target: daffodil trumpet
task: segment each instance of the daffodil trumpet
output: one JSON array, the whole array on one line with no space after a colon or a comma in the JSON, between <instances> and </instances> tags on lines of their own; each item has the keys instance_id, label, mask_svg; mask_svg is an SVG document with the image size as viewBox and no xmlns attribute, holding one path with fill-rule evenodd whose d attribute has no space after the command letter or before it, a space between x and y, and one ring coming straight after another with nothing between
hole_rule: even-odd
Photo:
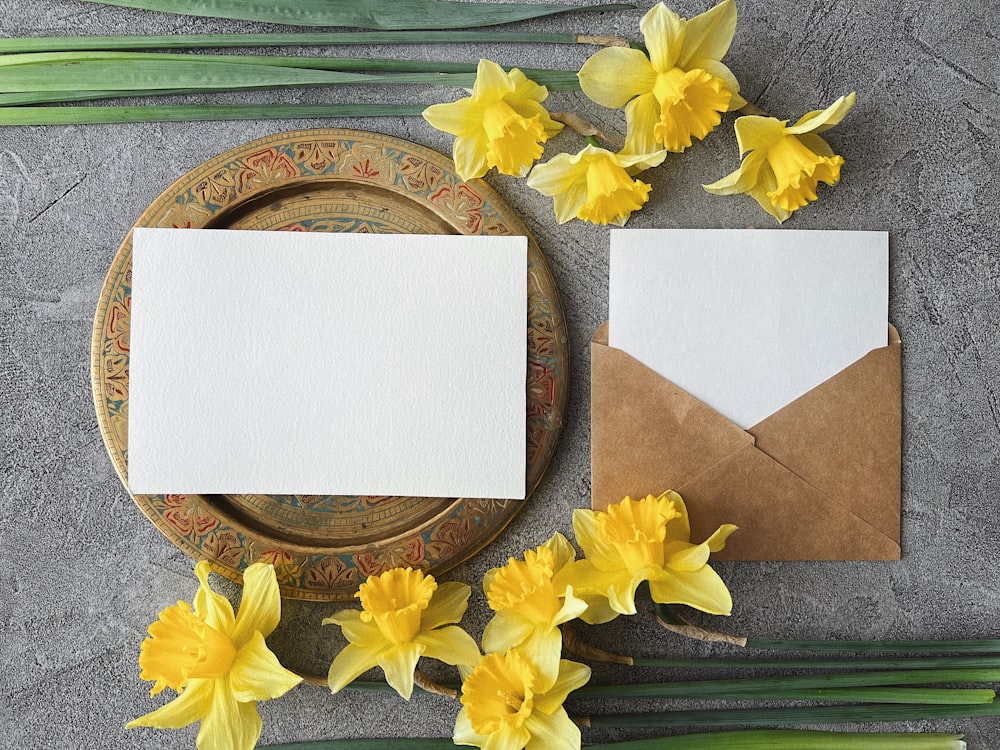
<instances>
[{"instance_id":1,"label":"daffodil trumpet","mask_svg":"<svg viewBox=\"0 0 1000 750\"><path fill-rule=\"evenodd\" d=\"M719 195L746 194L751 196L780 223L786 220L797 210L817 199L817 189L820 182L831 186L839 183L843 157L834 153L828 143L819 135L840 123L854 105L856 96L852 93L838 99L825 109L809 112L790 126L787 121L760 115L750 115L738 118L735 127L742 162L739 168L722 179L703 187L706 191Z\"/></svg>"},{"instance_id":2,"label":"daffodil trumpet","mask_svg":"<svg viewBox=\"0 0 1000 750\"><path fill-rule=\"evenodd\" d=\"M662 149L675 152L681 151L707 136L721 121L721 113L738 109L745 104L736 76L721 61L731 45L736 25L736 8L734 0L724 0L708 11L690 19L683 19L661 3L653 6L640 22L646 52L631 48L609 48L598 51L582 67L579 74L581 88L587 96L600 105L613 108L625 107L627 126L625 150L630 153L648 153Z\"/></svg>"},{"instance_id":3,"label":"daffodil trumpet","mask_svg":"<svg viewBox=\"0 0 1000 750\"><path fill-rule=\"evenodd\" d=\"M241 607L237 616L227 599L213 591L209 584L209 563L201 560L194 569L200 585L191 605L182 601L163 610L148 630L150 636L142 642L139 660L142 679L155 682L150 695L155 695L168 687L178 692L178 697L160 708L128 723L127 727L179 728L201 721L196 741L199 750L251 750L261 734L262 722L256 708L256 702L281 696L301 681L301 677L283 668L264 640L278 625L280 618L280 594L273 566L262 563L251 564L244 572L244 589Z\"/></svg>"},{"instance_id":4,"label":"daffodil trumpet","mask_svg":"<svg viewBox=\"0 0 1000 750\"><path fill-rule=\"evenodd\" d=\"M331 691L338 692L367 670L377 666L383 670L388 684L405 699L409 700L413 690L418 659L425 656L452 665L472 665L480 660L479 648L466 632L455 624L464 616L471 590L468 585L456 582L437 583L433 576L411 568L393 568L378 576L370 576L355 595L361 602L362 610L343 610L323 620L323 624L338 624L348 642L335 658L329 669L328 681Z\"/></svg>"}]
</instances>

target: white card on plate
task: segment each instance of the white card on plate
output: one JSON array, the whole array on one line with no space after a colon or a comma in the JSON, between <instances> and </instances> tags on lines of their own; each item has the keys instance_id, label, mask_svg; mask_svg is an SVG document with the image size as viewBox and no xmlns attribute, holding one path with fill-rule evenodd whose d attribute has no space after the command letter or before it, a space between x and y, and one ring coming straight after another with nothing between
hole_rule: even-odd
<instances>
[{"instance_id":1,"label":"white card on plate","mask_svg":"<svg viewBox=\"0 0 1000 750\"><path fill-rule=\"evenodd\" d=\"M527 245L525 237L380 235L137 228L134 232L129 390L128 478L131 491L144 494L199 493L395 495L521 499L525 498Z\"/></svg>"},{"instance_id":2,"label":"white card on plate","mask_svg":"<svg viewBox=\"0 0 1000 750\"><path fill-rule=\"evenodd\" d=\"M885 232L778 230L728 230L636 229L611 232L609 327L609 344L626 352L745 429L751 427L887 341L888 291L888 238Z\"/></svg>"}]
</instances>

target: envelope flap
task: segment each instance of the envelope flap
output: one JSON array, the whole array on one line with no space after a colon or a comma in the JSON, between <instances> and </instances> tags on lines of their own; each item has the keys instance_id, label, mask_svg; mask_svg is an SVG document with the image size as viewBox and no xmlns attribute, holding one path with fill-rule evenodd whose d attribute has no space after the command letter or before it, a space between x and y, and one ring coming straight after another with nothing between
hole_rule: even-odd
<instances>
[{"instance_id":1,"label":"envelope flap","mask_svg":"<svg viewBox=\"0 0 1000 750\"><path fill-rule=\"evenodd\" d=\"M756 439L756 447L898 543L900 537L901 397L901 346L898 334L890 325L890 344L872 352L748 430Z\"/></svg>"},{"instance_id":2,"label":"envelope flap","mask_svg":"<svg viewBox=\"0 0 1000 750\"><path fill-rule=\"evenodd\" d=\"M602 509L626 496L646 496L678 487L686 480L698 475L740 449L753 444L753 437L720 414L624 352L607 345L607 323L597 330L592 340L592 498L595 509Z\"/></svg>"},{"instance_id":3,"label":"envelope flap","mask_svg":"<svg viewBox=\"0 0 1000 750\"><path fill-rule=\"evenodd\" d=\"M728 560L839 560L848 559L893 560L900 558L899 537L893 538L872 527L864 518L846 508L754 447L748 446L705 473L676 488L684 498L691 513L692 540L706 539L721 523L733 523L740 529L727 540L725 549L713 554L713 558Z\"/></svg>"}]
</instances>

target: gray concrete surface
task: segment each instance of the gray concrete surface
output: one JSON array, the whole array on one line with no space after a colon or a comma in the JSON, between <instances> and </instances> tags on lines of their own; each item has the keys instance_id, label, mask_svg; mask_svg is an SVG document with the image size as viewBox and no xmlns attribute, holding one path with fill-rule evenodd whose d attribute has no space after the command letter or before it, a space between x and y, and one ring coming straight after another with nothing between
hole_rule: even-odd
<instances>
[{"instance_id":1,"label":"gray concrete surface","mask_svg":"<svg viewBox=\"0 0 1000 750\"><path fill-rule=\"evenodd\" d=\"M907 0L738 0L740 21L729 61L747 98L770 112L793 118L855 89L857 108L829 138L846 160L842 183L785 224L790 228L887 229L891 234L891 317L904 340L903 561L896 563L719 564L737 600L728 628L762 637L867 638L984 638L997 636L1000 523L1000 262L997 250L1000 13L995 2ZM395 135L446 152L451 140L416 117L363 120L9 128L0 130L0 659L0 748L73 748L193 747L194 731L124 730L124 723L153 707L135 661L144 630L163 606L193 594L192 561L167 542L134 506L112 470L97 428L89 387L90 326L102 280L119 243L144 208L178 176L212 156L256 137L303 126L349 126ZM563 297L574 355L569 414L555 460L539 490L498 542L451 574L476 588L468 626L477 636L486 616L477 583L484 571L557 530L570 532L570 511L589 502L589 336L607 314L608 230L578 222L557 226L548 200L516 180L491 175L488 180L523 217L553 266ZM305 686L263 707L265 742L365 736L448 736L456 709L443 699L416 696L408 705L395 698L329 693ZM633 227L771 227L773 222L750 199L710 197L699 187L735 168L736 150L730 119L704 143L650 173L654 200L630 222ZM191 19L65 0L0 0L0 34L6 36L260 29L251 25ZM338 645L318 624L334 607L290 602L272 645L291 666L322 671ZM408 48L414 56L576 68L588 55L585 49L483 46ZM643 618L623 619L587 634L598 644L632 643L642 654L710 652L664 634ZM523 24L534 30L581 30L637 36L638 19L652 3L642 0L635 11L567 17ZM981 719L889 725L892 729L962 730L975 750L1000 748L1000 721ZM552 108L577 110L620 139L625 128L621 114L593 106L577 94L553 95ZM448 89L385 89L364 96L414 102L454 99ZM355 92L310 91L285 93L286 101L350 100ZM705 8L705 2L679 0L672 6L687 16ZM577 150L580 142L567 133L552 143L553 150ZM588 742L639 735L627 732L587 732ZM630 679L621 670L598 668L595 680Z\"/></svg>"}]
</instances>

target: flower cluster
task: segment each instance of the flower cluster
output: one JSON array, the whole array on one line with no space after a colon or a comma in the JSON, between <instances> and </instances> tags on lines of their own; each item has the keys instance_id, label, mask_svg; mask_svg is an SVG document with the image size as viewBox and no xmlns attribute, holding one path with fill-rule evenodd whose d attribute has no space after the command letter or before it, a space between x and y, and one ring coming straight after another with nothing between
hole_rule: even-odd
<instances>
[{"instance_id":1,"label":"flower cluster","mask_svg":"<svg viewBox=\"0 0 1000 750\"><path fill-rule=\"evenodd\" d=\"M482 586L493 616L483 631L482 648L457 624L465 613L472 589L462 582L439 583L423 571L398 567L368 578L356 594L362 609L343 609L322 622L339 625L348 643L333 660L327 677L330 689L337 693L370 668L380 667L388 684L405 699L410 699L421 656L457 666L463 679L453 738L456 745L535 750L577 750L581 744L581 732L562 706L570 693L589 682L590 667L564 658L562 625L579 618L591 624L608 622L621 614L635 614L635 590L646 580L654 602L684 604L714 614L729 614L732 603L727 587L707 563L711 552L720 550L735 526L722 526L701 544L692 544L686 507L678 493L636 500L628 498L604 511L575 510L572 528L585 556L579 559L569 540L557 533L539 547L487 573ZM199 562L195 571L201 583L192 607L183 601L163 610L140 649L141 678L154 681L153 696L168 686L181 693L174 701L128 725L179 728L200 720L198 750L248 750L256 744L262 726L254 702L280 696L302 679L282 667L263 641L280 621L280 602L273 566L255 563L244 571L244 599L238 618L225 598L210 590L207 562Z\"/></svg>"},{"instance_id":2,"label":"flower cluster","mask_svg":"<svg viewBox=\"0 0 1000 750\"><path fill-rule=\"evenodd\" d=\"M635 176L662 163L670 152L681 152L706 136L721 123L723 114L747 108L736 77L722 61L729 49L736 29L737 12L734 0L724 0L706 12L686 20L659 2L641 20L644 48L611 47L600 50L583 65L578 74L581 89L594 103L611 108L624 108L627 128L624 146L618 153L605 148L591 135L586 147L574 155L563 153L531 168L543 153L545 143L563 127L542 107L548 90L530 81L516 68L507 73L494 62L481 59L472 95L452 103L434 105L424 110L424 118L435 127L456 136L453 153L458 173L465 180L484 176L492 167L504 174L527 178L527 185L552 198L558 223L576 218L602 225L624 225L630 215L648 202L652 187ZM758 114L739 117L735 124L742 164L734 173L703 187L716 195L748 194L780 222L816 198L818 183L837 184L843 161L818 134L838 124L854 104L853 94L839 99L825 110L810 112L794 124Z\"/></svg>"}]
</instances>

